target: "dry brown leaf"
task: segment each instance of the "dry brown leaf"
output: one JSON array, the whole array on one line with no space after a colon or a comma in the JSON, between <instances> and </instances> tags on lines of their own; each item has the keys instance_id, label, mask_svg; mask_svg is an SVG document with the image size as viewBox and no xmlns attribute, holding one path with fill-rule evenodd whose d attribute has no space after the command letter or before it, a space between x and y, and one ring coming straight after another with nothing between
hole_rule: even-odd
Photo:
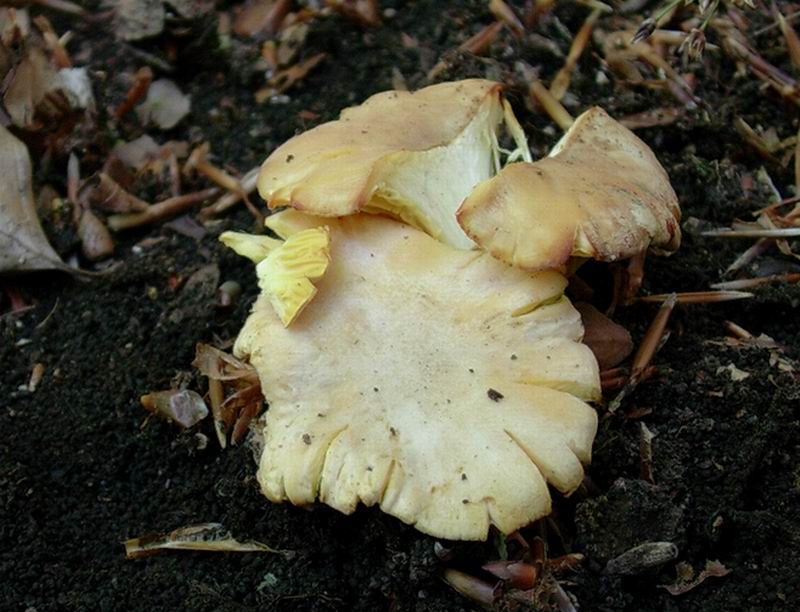
<instances>
[{"instance_id":1,"label":"dry brown leaf","mask_svg":"<svg viewBox=\"0 0 800 612\"><path fill-rule=\"evenodd\" d=\"M36 213L35 202L32 189L31 166L30 158L26 146L4 127L0 125L0 273L14 271L56 269L71 270L60 259L48 242Z\"/></svg>"},{"instance_id":2,"label":"dry brown leaf","mask_svg":"<svg viewBox=\"0 0 800 612\"><path fill-rule=\"evenodd\" d=\"M111 0L114 11L114 30L119 38L130 41L146 38L157 35L164 29L165 11L161 0Z\"/></svg>"},{"instance_id":3,"label":"dry brown leaf","mask_svg":"<svg viewBox=\"0 0 800 612\"><path fill-rule=\"evenodd\" d=\"M108 4L114 11L114 26L117 37L130 41L138 40L158 35L164 30L166 12L163 4L167 4L182 17L187 18L195 17L206 12L212 8L213 4L199 0L109 0Z\"/></svg>"},{"instance_id":4,"label":"dry brown leaf","mask_svg":"<svg viewBox=\"0 0 800 612\"><path fill-rule=\"evenodd\" d=\"M678 579L675 584L669 585L657 585L664 589L674 596L678 596L686 593L698 586L709 577L723 577L730 573L729 569L719 562L708 560L705 567L696 578L692 579L693 570L690 565L683 563L678 564Z\"/></svg>"},{"instance_id":5,"label":"dry brown leaf","mask_svg":"<svg viewBox=\"0 0 800 612\"><path fill-rule=\"evenodd\" d=\"M277 32L291 7L291 1L283 0L248 0L233 22L233 30L238 36L251 37L263 32L271 35Z\"/></svg>"},{"instance_id":6,"label":"dry brown leaf","mask_svg":"<svg viewBox=\"0 0 800 612\"><path fill-rule=\"evenodd\" d=\"M24 56L16 68L12 79L4 94L3 103L14 125L21 127L27 127L32 124L37 107L49 93L59 88L60 81L55 71L51 66L44 52L37 47L29 46Z\"/></svg>"},{"instance_id":7,"label":"dry brown leaf","mask_svg":"<svg viewBox=\"0 0 800 612\"><path fill-rule=\"evenodd\" d=\"M83 210L78 225L77 232L80 239L84 256L91 261L97 261L108 258L113 254L114 248L114 242L108 229L103 222L88 208Z\"/></svg>"},{"instance_id":8,"label":"dry brown leaf","mask_svg":"<svg viewBox=\"0 0 800 612\"><path fill-rule=\"evenodd\" d=\"M243 542L234 539L221 523L204 523L197 525L189 526L177 529L167 534L135 538L125 541L126 558L130 559L153 555L164 549L170 549L221 552L265 552L283 554L288 552L274 549L262 543L250 540Z\"/></svg>"}]
</instances>

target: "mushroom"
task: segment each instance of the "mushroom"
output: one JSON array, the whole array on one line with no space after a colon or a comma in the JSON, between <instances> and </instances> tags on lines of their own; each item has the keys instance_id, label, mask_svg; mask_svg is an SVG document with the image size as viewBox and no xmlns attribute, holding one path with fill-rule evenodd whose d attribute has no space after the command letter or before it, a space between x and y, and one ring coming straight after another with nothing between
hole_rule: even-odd
<instances>
[{"instance_id":1,"label":"mushroom","mask_svg":"<svg viewBox=\"0 0 800 612\"><path fill-rule=\"evenodd\" d=\"M249 258L257 263L257 274L259 278L259 286L267 297L284 326L289 326L316 294L317 290L312 281L319 280L325 273L330 262L329 251L329 236L328 227L312 227L294 233L283 242L264 236L254 236L233 232L225 232L220 236L220 240L239 254Z\"/></svg>"},{"instance_id":2,"label":"mushroom","mask_svg":"<svg viewBox=\"0 0 800 612\"><path fill-rule=\"evenodd\" d=\"M661 253L673 252L680 244L679 211L677 199L666 173L650 149L629 130L611 118L601 108L593 108L580 115L547 158L531 163L516 163L508 165L494 177L475 188L457 212L458 222L467 234L482 248L503 261L528 270L565 269L572 258L592 258L607 262L627 258L650 248Z\"/></svg>"},{"instance_id":3,"label":"mushroom","mask_svg":"<svg viewBox=\"0 0 800 612\"><path fill-rule=\"evenodd\" d=\"M319 500L344 513L352 513L359 503L373 505L435 537L470 540L486 539L490 524L507 534L551 512L548 483L566 494L580 486L597 426L596 412L585 402L598 399L600 392L598 366L589 348L579 342L583 332L580 316L563 294L566 278L554 271L531 273L508 266L483 252L454 249L409 226L383 216L362 214L326 220L288 210L269 217L268 224L287 245L322 222L330 239L327 272L316 281L316 295L287 328L269 293L260 295L236 342L233 353L256 367L269 408L265 418L258 480L264 494L272 501L306 505ZM273 271L263 261L256 268L263 289L270 286L265 277ZM309 250L316 271L318 251Z\"/></svg>"},{"instance_id":4,"label":"mushroom","mask_svg":"<svg viewBox=\"0 0 800 612\"><path fill-rule=\"evenodd\" d=\"M338 120L326 123L293 138L274 151L262 166L258 181L259 192L272 208L290 206L307 213L329 217L349 215L359 211L385 213L402 220L457 248L469 249L474 246L455 222L455 211L474 186L494 175L500 168L498 133L504 120L518 146L508 159L531 159L525 137L508 104L501 98L501 85L491 81L474 79L429 86L416 92L388 91L373 96L359 106L345 109Z\"/></svg>"}]
</instances>

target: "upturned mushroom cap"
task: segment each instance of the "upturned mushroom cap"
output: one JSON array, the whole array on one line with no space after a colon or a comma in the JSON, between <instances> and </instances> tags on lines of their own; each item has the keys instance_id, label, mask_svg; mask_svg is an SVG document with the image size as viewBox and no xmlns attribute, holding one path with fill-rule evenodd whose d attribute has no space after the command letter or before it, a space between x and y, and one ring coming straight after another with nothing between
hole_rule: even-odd
<instances>
[{"instance_id":1,"label":"upturned mushroom cap","mask_svg":"<svg viewBox=\"0 0 800 612\"><path fill-rule=\"evenodd\" d=\"M531 163L509 164L496 176L478 186L462 204L457 214L459 224L478 245L503 261L528 270L563 269L572 257L611 261L627 258L650 248L662 252L673 252L680 244L680 212L677 200L666 173L649 148L629 130L610 117L601 108L592 108L579 117L547 158Z\"/></svg>"},{"instance_id":2,"label":"upturned mushroom cap","mask_svg":"<svg viewBox=\"0 0 800 612\"><path fill-rule=\"evenodd\" d=\"M455 222L455 211L474 186L492 176L499 168L497 133L504 118L519 146L520 155L529 156L523 133L501 96L501 85L490 81L474 79L433 85L415 92L389 91L372 96L361 105L344 110L338 120L326 123L293 138L277 149L263 164L258 181L259 192L271 208L290 206L307 213L329 217L349 215L358 211L383 212L424 230L436 238L459 248L470 249L473 245Z\"/></svg>"},{"instance_id":3,"label":"upturned mushroom cap","mask_svg":"<svg viewBox=\"0 0 800 612\"><path fill-rule=\"evenodd\" d=\"M234 352L257 368L268 405L258 479L268 499L302 505L319 500L343 512L352 513L358 504L373 505L433 536L457 539L485 539L491 523L507 534L550 512L549 482L564 493L574 490L584 478L582 464L589 462L597 421L595 411L583 401L599 397L599 373L592 352L579 341L583 331L578 313L562 294L567 281L555 271L531 274L499 262L484 252L456 250L409 226L373 214L323 220L330 231L330 266L317 284L317 294L290 326L285 328L266 295L261 295L237 340ZM288 210L271 218L271 226L288 239L319 221Z\"/></svg>"}]
</instances>

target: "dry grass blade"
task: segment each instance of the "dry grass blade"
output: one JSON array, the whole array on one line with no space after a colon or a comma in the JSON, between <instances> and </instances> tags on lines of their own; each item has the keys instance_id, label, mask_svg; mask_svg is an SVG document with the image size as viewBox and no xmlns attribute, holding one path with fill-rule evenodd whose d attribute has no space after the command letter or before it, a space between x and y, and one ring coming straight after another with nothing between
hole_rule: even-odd
<instances>
[{"instance_id":1,"label":"dry grass blade","mask_svg":"<svg viewBox=\"0 0 800 612\"><path fill-rule=\"evenodd\" d=\"M800 69L800 38L789 21L781 14L778 14L778 20L782 33L786 41L787 46L792 63L796 69Z\"/></svg>"},{"instance_id":2,"label":"dry grass blade","mask_svg":"<svg viewBox=\"0 0 800 612\"><path fill-rule=\"evenodd\" d=\"M640 479L655 485L653 473L653 459L652 442L654 435L643 422L639 422L639 440L640 462Z\"/></svg>"},{"instance_id":3,"label":"dry grass blade","mask_svg":"<svg viewBox=\"0 0 800 612\"><path fill-rule=\"evenodd\" d=\"M329 55L325 53L319 53L298 64L292 66L275 74L269 81L267 87L263 88L256 92L255 97L258 103L266 102L271 97L284 93L304 78Z\"/></svg>"},{"instance_id":4,"label":"dry grass blade","mask_svg":"<svg viewBox=\"0 0 800 612\"><path fill-rule=\"evenodd\" d=\"M246 173L239 182L241 188L241 192L231 192L223 196L213 203L203 209L200 213L201 219L207 219L226 211L242 201L245 195L250 196L256 189L260 167L255 167Z\"/></svg>"},{"instance_id":5,"label":"dry grass blade","mask_svg":"<svg viewBox=\"0 0 800 612\"><path fill-rule=\"evenodd\" d=\"M526 11L523 17L523 21L527 28L531 28L537 24L539 20L550 12L555 5L555 0L533 0L527 3Z\"/></svg>"},{"instance_id":6,"label":"dry grass blade","mask_svg":"<svg viewBox=\"0 0 800 612\"><path fill-rule=\"evenodd\" d=\"M134 78L134 82L128 91L125 99L117 108L114 114L117 119L120 119L134 108L146 95L152 82L154 76L152 70L148 67L144 67L138 70Z\"/></svg>"},{"instance_id":7,"label":"dry grass blade","mask_svg":"<svg viewBox=\"0 0 800 612\"><path fill-rule=\"evenodd\" d=\"M545 111L560 128L565 131L574 123L574 119L566 109L550 92L539 80L534 79L529 84L529 93L533 98Z\"/></svg>"},{"instance_id":8,"label":"dry grass blade","mask_svg":"<svg viewBox=\"0 0 800 612\"><path fill-rule=\"evenodd\" d=\"M127 559L139 558L153 555L165 550L184 550L222 552L264 552L282 554L288 552L271 548L265 544L250 540L242 542L234 539L221 523L204 523L180 528L163 535L147 536L129 539L124 542Z\"/></svg>"},{"instance_id":9,"label":"dry grass blade","mask_svg":"<svg viewBox=\"0 0 800 612\"><path fill-rule=\"evenodd\" d=\"M82 7L74 3L67 0L32 0L30 4L36 4L46 8L86 18L91 18L92 14L87 11Z\"/></svg>"},{"instance_id":10,"label":"dry grass blade","mask_svg":"<svg viewBox=\"0 0 800 612\"><path fill-rule=\"evenodd\" d=\"M800 89L796 80L770 63L744 43L731 34L727 34L723 39L724 47L731 56L748 64L755 75L773 87L780 95L796 104L800 104Z\"/></svg>"},{"instance_id":11,"label":"dry grass blade","mask_svg":"<svg viewBox=\"0 0 800 612\"><path fill-rule=\"evenodd\" d=\"M601 388L603 393L607 393L620 390L625 386L629 378L627 370L620 368L613 368L601 373ZM647 366L639 377L639 384L653 377L657 372L656 366Z\"/></svg>"},{"instance_id":12,"label":"dry grass blade","mask_svg":"<svg viewBox=\"0 0 800 612\"><path fill-rule=\"evenodd\" d=\"M513 34L519 38L525 34L525 27L510 7L502 0L490 0L489 5L489 9L496 18L507 25Z\"/></svg>"},{"instance_id":13,"label":"dry grass blade","mask_svg":"<svg viewBox=\"0 0 800 612\"><path fill-rule=\"evenodd\" d=\"M656 303L663 302L671 296L675 296L677 303L684 304L698 304L724 302L751 298L754 294L738 291L704 291L700 292L690 292L666 294L657 294L639 297L635 301L650 303Z\"/></svg>"},{"instance_id":14,"label":"dry grass blade","mask_svg":"<svg viewBox=\"0 0 800 612\"><path fill-rule=\"evenodd\" d=\"M220 187L236 195L240 199L244 201L248 209L259 225L263 224L264 217L258 209L250 202L248 194L237 179L226 172L207 161L206 157L209 153L210 147L209 143L204 143L194 149L186 163L183 170L185 174L190 174L195 170Z\"/></svg>"},{"instance_id":15,"label":"dry grass blade","mask_svg":"<svg viewBox=\"0 0 800 612\"><path fill-rule=\"evenodd\" d=\"M734 121L734 126L739 135L761 155L764 159L773 163L778 164L779 162L773 154L773 150L759 133L755 130L745 121L741 117L737 117Z\"/></svg>"},{"instance_id":16,"label":"dry grass blade","mask_svg":"<svg viewBox=\"0 0 800 612\"><path fill-rule=\"evenodd\" d=\"M142 226L169 218L182 212L194 205L216 196L220 190L215 187L200 191L171 198L155 204L145 211L137 213L112 215L108 217L107 222L110 229L115 232Z\"/></svg>"},{"instance_id":17,"label":"dry grass blade","mask_svg":"<svg viewBox=\"0 0 800 612\"><path fill-rule=\"evenodd\" d=\"M735 290L756 288L767 284L800 282L800 273L787 273L785 274L777 274L763 277L742 279L717 283L711 285L712 288L722 290Z\"/></svg>"},{"instance_id":18,"label":"dry grass blade","mask_svg":"<svg viewBox=\"0 0 800 612\"><path fill-rule=\"evenodd\" d=\"M566 93L570 85L571 77L579 59L589 42L594 25L601 14L601 9L595 8L587 18L574 38L563 67L559 71L552 82L549 90L553 97L560 101Z\"/></svg>"},{"instance_id":19,"label":"dry grass blade","mask_svg":"<svg viewBox=\"0 0 800 612\"><path fill-rule=\"evenodd\" d=\"M373 27L377 27L381 24L380 13L380 8L377 0L326 0L326 5L346 18L355 23L362 26Z\"/></svg>"},{"instance_id":20,"label":"dry grass blade","mask_svg":"<svg viewBox=\"0 0 800 612\"><path fill-rule=\"evenodd\" d=\"M745 251L726 269L725 273L729 274L734 272L749 264L759 256L768 251L775 243L774 239L763 238L758 240ZM714 289L719 287L712 286Z\"/></svg>"},{"instance_id":21,"label":"dry grass blade","mask_svg":"<svg viewBox=\"0 0 800 612\"><path fill-rule=\"evenodd\" d=\"M620 392L609 405L608 411L611 415L616 412L624 398L634 390L640 381L643 373L649 365L660 344L666 328L667 323L677 301L677 294L673 293L666 297L648 329L635 355L629 379Z\"/></svg>"},{"instance_id":22,"label":"dry grass blade","mask_svg":"<svg viewBox=\"0 0 800 612\"><path fill-rule=\"evenodd\" d=\"M261 410L263 405L260 394L260 386L258 387L259 395L259 399L246 405L241 409L234 425L231 437L231 442L235 447L242 440L247 432L252 421L258 414Z\"/></svg>"},{"instance_id":23,"label":"dry grass blade","mask_svg":"<svg viewBox=\"0 0 800 612\"><path fill-rule=\"evenodd\" d=\"M767 228L739 229L719 228L702 232L703 236L711 237L734 238L787 238L800 237L800 227L793 228Z\"/></svg>"},{"instance_id":24,"label":"dry grass blade","mask_svg":"<svg viewBox=\"0 0 800 612\"><path fill-rule=\"evenodd\" d=\"M459 45L458 49L464 51L479 55L485 52L488 47L492 43L503 27L503 22L495 21L482 29L482 30Z\"/></svg>"}]
</instances>

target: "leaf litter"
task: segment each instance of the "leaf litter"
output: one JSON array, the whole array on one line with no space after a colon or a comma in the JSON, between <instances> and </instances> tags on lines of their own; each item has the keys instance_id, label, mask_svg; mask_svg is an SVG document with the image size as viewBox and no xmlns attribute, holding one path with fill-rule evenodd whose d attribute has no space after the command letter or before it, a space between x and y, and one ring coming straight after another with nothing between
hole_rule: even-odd
<instances>
[{"instance_id":1,"label":"leaf litter","mask_svg":"<svg viewBox=\"0 0 800 612\"><path fill-rule=\"evenodd\" d=\"M33 193L31 163L27 147L7 129L0 124L0 273L52 269L64 270L74 272L60 258L49 243L37 215Z\"/></svg>"}]
</instances>

